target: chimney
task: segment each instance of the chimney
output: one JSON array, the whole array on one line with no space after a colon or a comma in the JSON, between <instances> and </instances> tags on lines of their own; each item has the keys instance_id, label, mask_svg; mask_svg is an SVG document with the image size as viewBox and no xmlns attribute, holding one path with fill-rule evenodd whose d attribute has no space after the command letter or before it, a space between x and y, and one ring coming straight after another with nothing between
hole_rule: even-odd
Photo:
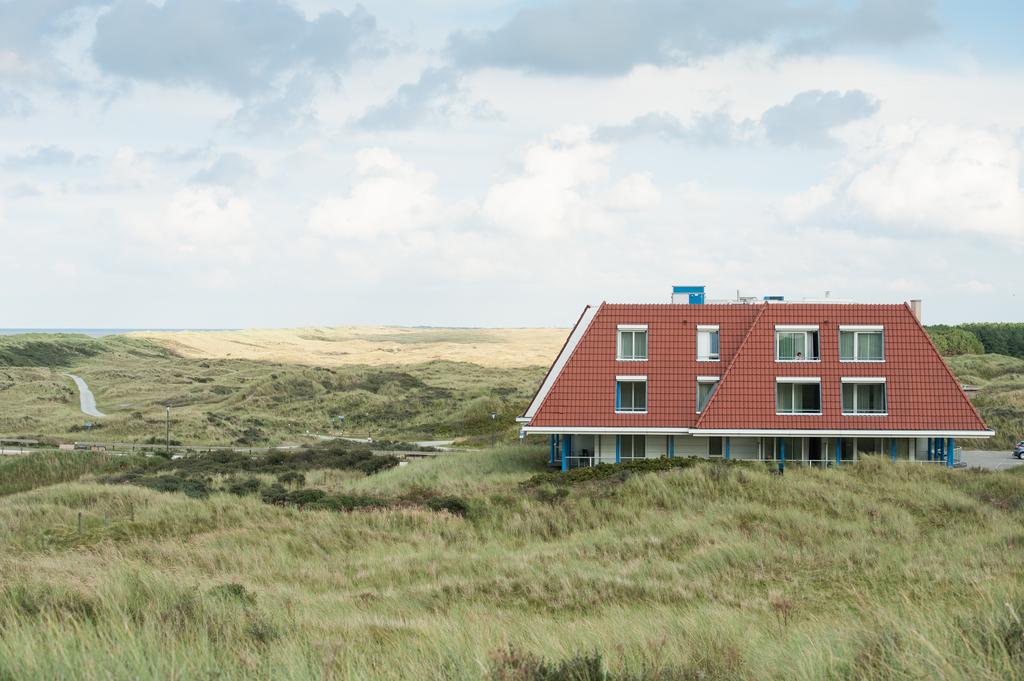
<instances>
[{"instance_id":1,"label":"chimney","mask_svg":"<svg viewBox=\"0 0 1024 681\"><path fill-rule=\"evenodd\" d=\"M922 299L911 299L910 302L910 306L913 313L919 322L923 323L921 305L922 307Z\"/></svg>"}]
</instances>

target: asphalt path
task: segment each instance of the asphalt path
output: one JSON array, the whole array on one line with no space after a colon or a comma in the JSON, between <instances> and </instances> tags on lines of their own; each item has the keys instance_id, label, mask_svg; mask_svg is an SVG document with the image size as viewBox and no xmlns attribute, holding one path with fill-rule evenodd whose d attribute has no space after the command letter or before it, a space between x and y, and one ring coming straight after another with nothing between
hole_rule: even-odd
<instances>
[{"instance_id":1,"label":"asphalt path","mask_svg":"<svg viewBox=\"0 0 1024 681\"><path fill-rule=\"evenodd\" d=\"M82 412L89 416L100 418L106 416L98 410L95 399L93 394L84 380L78 376L71 374L64 374L74 381L79 391L80 397L80 407Z\"/></svg>"},{"instance_id":2,"label":"asphalt path","mask_svg":"<svg viewBox=\"0 0 1024 681\"><path fill-rule=\"evenodd\" d=\"M963 450L961 453L961 460L968 468L978 468L992 470L1002 470L1022 465L1024 465L1024 461L1014 458L1009 451L997 451Z\"/></svg>"}]
</instances>

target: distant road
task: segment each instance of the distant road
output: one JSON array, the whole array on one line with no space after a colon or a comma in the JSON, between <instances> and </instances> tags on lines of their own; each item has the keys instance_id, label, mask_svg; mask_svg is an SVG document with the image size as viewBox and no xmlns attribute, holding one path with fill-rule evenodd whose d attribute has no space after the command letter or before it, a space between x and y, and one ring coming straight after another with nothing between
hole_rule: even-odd
<instances>
[{"instance_id":1,"label":"distant road","mask_svg":"<svg viewBox=\"0 0 1024 681\"><path fill-rule=\"evenodd\" d=\"M106 416L97 409L95 398L85 381L77 375L69 374L63 374L73 379L79 391L81 411L87 415L99 418Z\"/></svg>"}]
</instances>

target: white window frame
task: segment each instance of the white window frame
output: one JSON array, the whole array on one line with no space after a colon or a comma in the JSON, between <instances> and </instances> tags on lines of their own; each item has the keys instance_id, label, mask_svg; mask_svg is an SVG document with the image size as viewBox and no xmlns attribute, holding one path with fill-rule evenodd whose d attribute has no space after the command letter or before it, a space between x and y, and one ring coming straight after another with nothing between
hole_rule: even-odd
<instances>
[{"instance_id":1,"label":"white window frame","mask_svg":"<svg viewBox=\"0 0 1024 681\"><path fill-rule=\"evenodd\" d=\"M774 332L774 346L775 362L780 363L788 364L795 363L812 363L821 361L821 337L820 330L818 325L775 325ZM786 333L803 332L808 334L812 332L818 334L818 357L814 358L805 357L802 359L782 359L779 354L780 348L779 336L780 332ZM809 350L814 344L806 341L805 346Z\"/></svg>"},{"instance_id":2,"label":"white window frame","mask_svg":"<svg viewBox=\"0 0 1024 681\"><path fill-rule=\"evenodd\" d=\"M884 326L880 325L839 325L839 346L840 362L845 363L884 363L886 360L886 337ZM864 332L869 333L881 333L882 337L882 355L881 359L862 359L858 358L859 350L859 334ZM854 334L854 353L853 358L845 359L842 356L842 349L841 336L843 332L849 332Z\"/></svg>"},{"instance_id":3,"label":"white window frame","mask_svg":"<svg viewBox=\"0 0 1024 681\"><path fill-rule=\"evenodd\" d=\"M717 325L697 325L696 329L697 339L696 345L697 351L696 361L701 362L721 362L721 340L720 327ZM713 355L709 353L707 357L701 357L700 352L700 333L714 333L718 334L719 347L719 351L717 355ZM710 348L710 340L709 347Z\"/></svg>"},{"instance_id":4,"label":"white window frame","mask_svg":"<svg viewBox=\"0 0 1024 681\"><path fill-rule=\"evenodd\" d=\"M647 324L621 324L617 326L616 339L616 360L626 362L641 362L648 361L650 352L649 343L650 337ZM646 354L643 358L631 357L623 357L622 338L623 332L633 333L638 332L644 332L646 336Z\"/></svg>"},{"instance_id":5,"label":"white window frame","mask_svg":"<svg viewBox=\"0 0 1024 681\"><path fill-rule=\"evenodd\" d=\"M823 415L822 404L821 377L791 376L789 377L776 377L776 390L773 396L775 403L775 412L777 416L819 416ZM778 401L778 384L817 384L819 387L819 412L780 412Z\"/></svg>"},{"instance_id":6,"label":"white window frame","mask_svg":"<svg viewBox=\"0 0 1024 681\"><path fill-rule=\"evenodd\" d=\"M889 400L887 382L886 377L841 377L840 382L840 408L842 416L861 417L885 417L889 415ZM845 384L867 384L874 385L881 384L884 388L885 412L856 412L857 393L855 389L854 393L854 411L850 412L846 411L843 406L842 386Z\"/></svg>"},{"instance_id":7,"label":"white window frame","mask_svg":"<svg viewBox=\"0 0 1024 681\"><path fill-rule=\"evenodd\" d=\"M700 384L715 384L715 385L708 397L709 402L718 386L716 385L720 383L720 376L697 376L696 379L697 387L695 408L697 406L696 413L702 413L699 402L700 394Z\"/></svg>"},{"instance_id":8,"label":"white window frame","mask_svg":"<svg viewBox=\"0 0 1024 681\"><path fill-rule=\"evenodd\" d=\"M620 407L620 396L617 396L615 414L638 415L648 414L649 404L649 387L646 375L620 375L616 377L616 390L618 393L618 383L623 382L642 382L645 386L645 410L622 410Z\"/></svg>"}]
</instances>

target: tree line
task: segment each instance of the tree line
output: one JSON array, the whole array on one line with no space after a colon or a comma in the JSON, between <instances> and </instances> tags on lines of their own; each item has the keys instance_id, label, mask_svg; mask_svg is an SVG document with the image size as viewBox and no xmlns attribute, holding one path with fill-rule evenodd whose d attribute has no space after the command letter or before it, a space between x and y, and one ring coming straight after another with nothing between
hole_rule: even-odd
<instances>
[{"instance_id":1,"label":"tree line","mask_svg":"<svg viewBox=\"0 0 1024 681\"><path fill-rule=\"evenodd\" d=\"M925 327L940 353L945 356L991 353L1024 358L1024 323L970 323L958 325L933 325Z\"/></svg>"}]
</instances>

